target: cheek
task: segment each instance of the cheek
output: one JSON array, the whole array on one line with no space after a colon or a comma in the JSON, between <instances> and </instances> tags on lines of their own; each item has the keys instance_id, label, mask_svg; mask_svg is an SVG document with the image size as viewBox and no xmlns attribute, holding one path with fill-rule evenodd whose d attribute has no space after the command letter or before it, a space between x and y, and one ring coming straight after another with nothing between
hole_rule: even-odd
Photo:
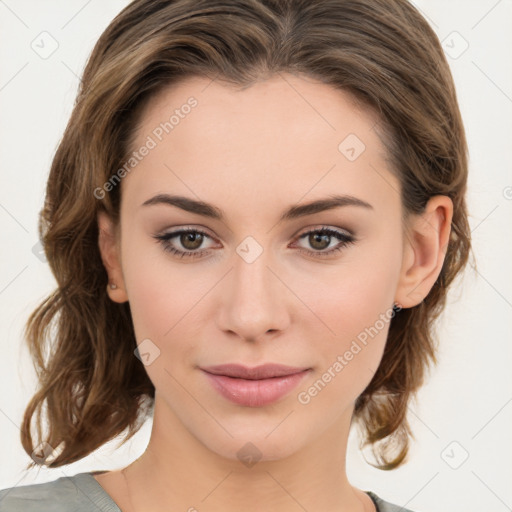
<instances>
[{"instance_id":1,"label":"cheek","mask_svg":"<svg viewBox=\"0 0 512 512\"><path fill-rule=\"evenodd\" d=\"M383 302L374 297L370 301L366 295L345 297L346 303L342 300L338 307L331 310L330 323L336 336L317 337L318 342L315 348L316 366L311 376L297 392L297 402L305 407L314 415L314 409L320 414L325 416L326 423L335 422L341 412L350 407L368 385L378 368L385 347L392 309L381 307Z\"/></svg>"},{"instance_id":2,"label":"cheek","mask_svg":"<svg viewBox=\"0 0 512 512\"><path fill-rule=\"evenodd\" d=\"M127 233L123 240L123 272L137 344L148 338L156 346L162 356L155 360L156 364L146 366L149 377L155 377L157 372L165 368L171 372L179 371L179 367L193 362L194 345L190 343L190 339L200 339L200 332L205 321L202 303L218 277L209 274L207 270L199 270L196 264L185 264L180 266L166 255L160 247L154 246L152 242L142 243ZM202 272L203 279L197 275Z\"/></svg>"},{"instance_id":3,"label":"cheek","mask_svg":"<svg viewBox=\"0 0 512 512\"><path fill-rule=\"evenodd\" d=\"M178 273L170 274L164 263L166 259L157 253L161 250L151 241L145 239L145 235L139 235L139 240L133 232L125 232L122 239L122 260L123 276L128 296L137 342L147 338L154 340L162 339L164 335L177 321L176 317L181 309L182 301L180 297L185 292L182 287Z\"/></svg>"},{"instance_id":4,"label":"cheek","mask_svg":"<svg viewBox=\"0 0 512 512\"><path fill-rule=\"evenodd\" d=\"M315 352L320 362L310 394L307 388L301 388L307 395L305 400L320 393L324 388L328 389L317 402L326 404L333 400L346 400L346 405L357 398L370 382L378 367L385 347L390 321L393 315L394 294L399 275L401 260L399 237L395 243L384 243L379 246L379 251L369 250L360 252L354 260L347 258L334 277L334 272L329 277L329 281L322 284L316 282L316 286L306 299L307 304L314 304L313 309L321 320L316 317L311 317L309 338L315 341Z\"/></svg>"},{"instance_id":5,"label":"cheek","mask_svg":"<svg viewBox=\"0 0 512 512\"><path fill-rule=\"evenodd\" d=\"M172 279L166 278L160 274L153 276L151 271L144 273L135 272L135 278L131 280L130 297L130 306L137 342L149 338L159 349L164 357L162 359L169 368L174 367L174 362L179 361L183 364L188 360L187 352L192 352L193 346L189 339L199 339L201 327L205 320L201 318L201 298L208 292L208 287L194 282L194 280L184 280L182 275Z\"/></svg>"}]
</instances>

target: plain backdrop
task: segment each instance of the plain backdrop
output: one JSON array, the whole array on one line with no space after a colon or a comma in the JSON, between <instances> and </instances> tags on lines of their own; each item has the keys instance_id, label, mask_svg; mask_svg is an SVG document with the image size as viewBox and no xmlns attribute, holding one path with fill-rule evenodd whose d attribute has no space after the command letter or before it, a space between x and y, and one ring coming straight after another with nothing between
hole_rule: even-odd
<instances>
[{"instance_id":1,"label":"plain backdrop","mask_svg":"<svg viewBox=\"0 0 512 512\"><path fill-rule=\"evenodd\" d=\"M356 436L350 436L348 462L351 483L419 512L449 511L458 512L500 511L512 510L511 463L512 388L511 383L512 242L510 234L512 206L512 58L512 0L423 0L415 2L442 40L454 76L470 149L470 168L468 200L477 270L469 269L450 294L450 300L438 328L440 343L439 364L410 408L410 420L415 436L408 463L395 471L384 472L367 465L358 449ZM23 341L22 328L30 312L53 289L55 282L46 262L38 255L37 221L51 160L69 117L84 63L99 35L128 1L70 0L0 0L0 107L1 111L0 252L0 488L52 480L84 471L119 468L130 463L144 451L152 425L149 419L135 438L119 449L115 440L79 462L58 469L23 470L30 459L21 447L19 426L25 408L36 387L35 375ZM36 44L45 37L44 51Z\"/></svg>"}]
</instances>

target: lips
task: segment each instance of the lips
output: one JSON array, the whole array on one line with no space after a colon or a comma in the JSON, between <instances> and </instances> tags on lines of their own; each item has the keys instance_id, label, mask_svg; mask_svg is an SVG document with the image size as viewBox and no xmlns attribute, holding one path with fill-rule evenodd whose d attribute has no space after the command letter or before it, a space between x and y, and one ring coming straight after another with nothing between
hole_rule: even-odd
<instances>
[{"instance_id":1,"label":"lips","mask_svg":"<svg viewBox=\"0 0 512 512\"><path fill-rule=\"evenodd\" d=\"M304 368L287 366L275 364L267 364L251 368L236 364L226 364L201 368L208 381L219 394L235 404L250 407L261 407L273 403L287 395L309 372L312 368Z\"/></svg>"},{"instance_id":2,"label":"lips","mask_svg":"<svg viewBox=\"0 0 512 512\"><path fill-rule=\"evenodd\" d=\"M252 368L237 364L227 364L205 367L201 369L215 375L223 375L228 377L245 379L250 380L265 379L277 377L282 377L288 375L292 375L310 369L305 367L294 367L271 363L261 365Z\"/></svg>"}]
</instances>

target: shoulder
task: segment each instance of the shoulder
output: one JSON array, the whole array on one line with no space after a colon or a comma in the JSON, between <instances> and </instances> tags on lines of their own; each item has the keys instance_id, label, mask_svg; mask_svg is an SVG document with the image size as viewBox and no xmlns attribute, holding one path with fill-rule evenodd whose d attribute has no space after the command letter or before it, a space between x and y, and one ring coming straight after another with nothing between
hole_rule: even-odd
<instances>
[{"instance_id":1,"label":"shoulder","mask_svg":"<svg viewBox=\"0 0 512 512\"><path fill-rule=\"evenodd\" d=\"M378 512L413 512L412 510L404 508L405 507L401 506L387 502L371 491L367 491L367 493L375 504Z\"/></svg>"},{"instance_id":2,"label":"shoulder","mask_svg":"<svg viewBox=\"0 0 512 512\"><path fill-rule=\"evenodd\" d=\"M96 481L90 473L81 473L71 477L62 477L49 482L36 484L16 486L0 490L0 512L93 512L120 512L120 510Z\"/></svg>"}]
</instances>

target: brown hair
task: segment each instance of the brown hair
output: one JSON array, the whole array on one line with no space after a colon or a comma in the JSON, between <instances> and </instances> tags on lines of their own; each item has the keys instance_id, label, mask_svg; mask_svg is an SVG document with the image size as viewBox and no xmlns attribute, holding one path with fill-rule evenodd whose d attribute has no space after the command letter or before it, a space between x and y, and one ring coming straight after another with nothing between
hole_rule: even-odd
<instances>
[{"instance_id":1,"label":"brown hair","mask_svg":"<svg viewBox=\"0 0 512 512\"><path fill-rule=\"evenodd\" d=\"M150 413L155 391L141 361L133 355L136 344L129 305L111 302L106 292L107 274L99 254L97 212L106 211L115 221L119 221L120 187L115 186L99 201L92 192L102 187L126 161L143 106L159 91L190 75L222 79L235 86L249 86L263 77L280 72L303 74L345 91L377 113L393 169L400 181L404 212L421 213L430 197L440 194L450 196L454 206L452 229L442 270L428 296L417 306L399 311L392 320L382 361L372 380L356 402L354 416L362 427L365 444L371 447L381 469L391 469L404 462L411 433L406 416L408 402L423 382L425 371L435 359L434 322L444 307L448 286L466 263L471 247L465 200L467 173L467 146L452 77L438 38L423 17L406 0L146 0L134 0L111 22L96 44L86 66L71 117L52 163L39 228L44 250L59 287L30 315L25 332L40 384L25 411L21 433L23 448L38 462L45 463L31 440L31 420L36 412L37 438L60 452L48 466L56 467L77 461L128 429L126 440L130 439ZM41 421L43 404L47 404L48 431L43 440Z\"/></svg>"}]
</instances>

